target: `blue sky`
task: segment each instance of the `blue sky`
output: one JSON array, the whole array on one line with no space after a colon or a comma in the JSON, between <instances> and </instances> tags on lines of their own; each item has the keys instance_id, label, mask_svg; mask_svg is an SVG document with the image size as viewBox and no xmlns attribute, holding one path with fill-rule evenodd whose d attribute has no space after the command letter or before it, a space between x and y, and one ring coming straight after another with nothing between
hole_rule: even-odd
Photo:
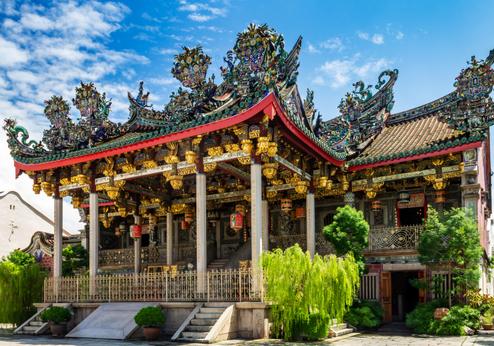
<instances>
[{"instance_id":1,"label":"blue sky","mask_svg":"<svg viewBox=\"0 0 494 346\"><path fill-rule=\"evenodd\" d=\"M362 79L367 83L374 84L380 71L387 68L398 68L400 72L395 89L395 111L401 111L441 97L453 89L454 80L472 54L482 59L494 48L493 1L277 1L217 0L123 1L119 2L91 1L20 1L2 0L0 4L0 117L13 116L28 127L33 137L38 138L47 123L42 115L43 101L53 94L59 94L70 100L79 81L94 81L100 91L105 91L113 100L113 118L121 121L127 118L126 91L136 92L139 80L144 80L155 108L162 108L170 93L179 86L170 73L173 57L183 45L192 46L201 44L214 61L209 71L219 77L219 67L227 50L233 47L237 32L241 31L251 22L266 23L284 35L288 50L300 34L304 38L298 83L303 95L308 87L314 90L316 106L326 120L337 115L338 102L355 81ZM4 159L0 167L0 190L18 189L26 198L32 197L29 181L24 178L14 181L11 159ZM51 204L38 196L30 200L50 215ZM0 154L8 158L3 132L0 136ZM67 221L76 226L74 212Z\"/></svg>"}]
</instances>

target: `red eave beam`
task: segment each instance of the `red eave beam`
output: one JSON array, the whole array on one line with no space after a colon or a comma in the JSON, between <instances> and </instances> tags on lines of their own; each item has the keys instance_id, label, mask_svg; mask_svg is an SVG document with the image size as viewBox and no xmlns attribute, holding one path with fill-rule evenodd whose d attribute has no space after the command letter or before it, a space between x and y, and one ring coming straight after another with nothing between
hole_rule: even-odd
<instances>
[{"instance_id":1,"label":"red eave beam","mask_svg":"<svg viewBox=\"0 0 494 346\"><path fill-rule=\"evenodd\" d=\"M415 155L410 156L402 158L383 161L372 163L354 166L349 167L348 171L356 171L395 164L410 161L417 160L454 153L472 149L480 147L482 145L482 141L479 141L470 143L458 146L427 153Z\"/></svg>"},{"instance_id":2,"label":"red eave beam","mask_svg":"<svg viewBox=\"0 0 494 346\"><path fill-rule=\"evenodd\" d=\"M335 159L318 146L289 120L277 100L274 94L270 93L258 103L250 108L234 116L167 135L120 147L103 151L102 152L37 164L25 164L20 162L14 161L14 165L16 170L16 177L20 175L23 171L38 171L52 169L81 163L138 150L184 139L234 126L246 121L262 112L268 115L272 120L278 114L284 125L311 150L327 161L339 166L343 165L344 161Z\"/></svg>"}]
</instances>

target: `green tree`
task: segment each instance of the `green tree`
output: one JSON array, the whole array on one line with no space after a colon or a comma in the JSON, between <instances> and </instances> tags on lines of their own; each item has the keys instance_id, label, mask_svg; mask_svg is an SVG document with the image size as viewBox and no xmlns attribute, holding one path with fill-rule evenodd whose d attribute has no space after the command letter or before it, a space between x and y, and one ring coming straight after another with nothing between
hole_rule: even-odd
<instances>
[{"instance_id":1,"label":"green tree","mask_svg":"<svg viewBox=\"0 0 494 346\"><path fill-rule=\"evenodd\" d=\"M69 245L63 249L62 253L63 257L62 268L62 272L63 276L70 276L74 275L77 270L88 266L88 254L86 249L81 245L74 245L76 246Z\"/></svg>"},{"instance_id":2,"label":"green tree","mask_svg":"<svg viewBox=\"0 0 494 346\"><path fill-rule=\"evenodd\" d=\"M342 256L348 254L352 254L359 266L360 273L363 273L365 266L365 262L363 252L366 248L368 244L369 225L365 219L362 212L350 206L346 205L346 206L338 208L331 224L324 227L323 232L327 240L332 243L336 251L337 256Z\"/></svg>"},{"instance_id":3,"label":"green tree","mask_svg":"<svg viewBox=\"0 0 494 346\"><path fill-rule=\"evenodd\" d=\"M316 254L312 260L308 252L304 253L297 243L284 251L280 249L263 253L262 258L263 276L266 283L266 301L272 303L271 310L272 330L275 336L282 336L287 340L291 340L304 334L310 338L318 339L321 334L311 329L328 332L329 320L335 318L341 320L352 303L359 284L358 268L351 254L341 259L333 255L322 257Z\"/></svg>"},{"instance_id":4,"label":"green tree","mask_svg":"<svg viewBox=\"0 0 494 346\"><path fill-rule=\"evenodd\" d=\"M42 296L43 280L46 275L35 261L34 257L19 250L14 250L10 255L3 259L0 263L0 323L12 323L18 325L34 314L35 310L33 303L42 301Z\"/></svg>"},{"instance_id":5,"label":"green tree","mask_svg":"<svg viewBox=\"0 0 494 346\"><path fill-rule=\"evenodd\" d=\"M480 264L483 252L480 244L479 233L476 220L473 217L471 212L461 208L452 208L451 210L440 213L429 206L428 213L428 217L425 223L424 229L421 234L418 248L419 256L419 261L423 264L430 266L440 266L448 268L449 287L456 287L448 293L449 304L451 307L452 299L452 295L456 294L458 298L462 298L467 289L477 289L480 276Z\"/></svg>"}]
</instances>

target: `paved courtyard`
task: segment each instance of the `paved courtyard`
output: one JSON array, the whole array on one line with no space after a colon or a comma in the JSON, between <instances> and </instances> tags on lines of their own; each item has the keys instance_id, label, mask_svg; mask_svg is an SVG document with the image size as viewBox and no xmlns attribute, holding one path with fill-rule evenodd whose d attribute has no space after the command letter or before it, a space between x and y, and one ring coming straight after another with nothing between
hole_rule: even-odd
<instances>
[{"instance_id":1,"label":"paved courtyard","mask_svg":"<svg viewBox=\"0 0 494 346\"><path fill-rule=\"evenodd\" d=\"M314 345L361 346L372 346L376 345L383 346L406 346L410 345L417 346L470 346L477 345L481 346L490 345L494 345L494 336L447 337L396 336L390 335L361 334L329 341L310 343ZM49 337L0 337L0 346L14 345L34 345L57 346L109 346L124 345L128 346L149 345L149 343L142 341L122 341L87 339L57 339ZM252 341L234 340L229 341L216 344L219 345L250 345L254 346L275 345L302 345L305 343L287 343L277 340L256 340ZM202 344L181 344L163 341L150 343L157 346L161 345L165 346L178 345L204 345Z\"/></svg>"}]
</instances>

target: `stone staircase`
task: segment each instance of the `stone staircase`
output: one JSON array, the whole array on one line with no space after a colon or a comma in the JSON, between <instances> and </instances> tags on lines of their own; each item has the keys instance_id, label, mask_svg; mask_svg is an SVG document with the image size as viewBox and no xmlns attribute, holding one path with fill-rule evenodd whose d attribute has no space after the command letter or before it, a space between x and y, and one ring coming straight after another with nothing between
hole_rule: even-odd
<instances>
[{"instance_id":1,"label":"stone staircase","mask_svg":"<svg viewBox=\"0 0 494 346\"><path fill-rule=\"evenodd\" d=\"M213 302L211 303L204 303L197 311L193 312L194 314L188 323L179 334L175 341L185 342L189 342L210 343L207 338L208 334L228 306L232 305L232 303Z\"/></svg>"},{"instance_id":2,"label":"stone staircase","mask_svg":"<svg viewBox=\"0 0 494 346\"><path fill-rule=\"evenodd\" d=\"M207 267L208 271L224 269L230 260L230 259L226 258L228 259L216 259L209 263Z\"/></svg>"},{"instance_id":3,"label":"stone staircase","mask_svg":"<svg viewBox=\"0 0 494 346\"><path fill-rule=\"evenodd\" d=\"M44 333L48 328L48 323L41 320L41 315L43 311L47 309L47 307L40 310L16 329L14 330L14 334L35 335L39 335Z\"/></svg>"},{"instance_id":4,"label":"stone staircase","mask_svg":"<svg viewBox=\"0 0 494 346\"><path fill-rule=\"evenodd\" d=\"M332 337L337 337L348 334L354 332L354 328L350 326L346 323L340 323L335 319L333 319L331 327L330 325L329 336Z\"/></svg>"}]
</instances>

